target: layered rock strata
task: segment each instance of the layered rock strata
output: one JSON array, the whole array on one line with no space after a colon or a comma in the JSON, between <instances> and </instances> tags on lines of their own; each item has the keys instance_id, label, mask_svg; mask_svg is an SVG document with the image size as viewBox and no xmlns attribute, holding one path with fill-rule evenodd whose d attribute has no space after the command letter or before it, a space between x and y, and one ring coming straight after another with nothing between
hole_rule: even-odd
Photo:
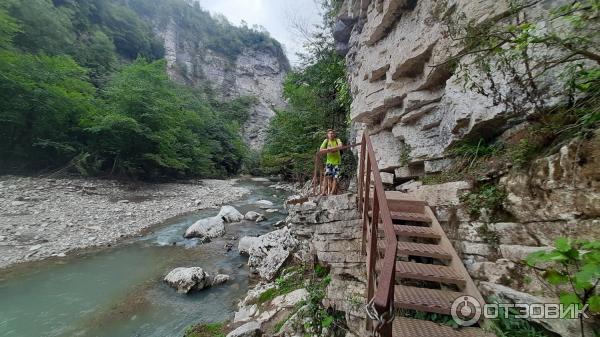
<instances>
[{"instance_id":1,"label":"layered rock strata","mask_svg":"<svg viewBox=\"0 0 600 337\"><path fill-rule=\"evenodd\" d=\"M522 261L529 253L550 248L557 237L596 239L600 237L600 190L599 133L587 139L577 138L537 154L537 159L518 170L509 162L503 167L478 176L467 176L442 184L424 185L422 177L448 171L453 166L452 146L469 139L503 139L527 130L527 118L533 110L526 102L517 110L498 102L465 84L459 70L469 69L471 79L487 89L490 75L497 90L514 96L515 101L524 101L514 89L511 80L498 71L488 74L471 67L469 57L457 58L463 48L451 32L453 21L461 20L475 26L498 20L507 14L509 1L427 0L344 0L341 6L334 29L337 50L345 55L352 97L351 117L357 142L366 131L371 137L384 184L389 188L412 193L430 204L484 295L518 298L524 301L558 300L547 285L543 284ZM501 217L494 217L488 209L480 210L481 216L473 216L461 196L486 184L493 185L507 196L498 206L504 212ZM546 88L542 102L544 109L564 103L565 96L556 79L544 78ZM551 8L566 2L548 0L540 1L525 9L528 19L543 24ZM546 328L564 336L576 335L576 329L561 320L542 323ZM533 50L532 55L556 52L545 50ZM550 76L558 75L562 71L556 70Z\"/></svg>"},{"instance_id":2,"label":"layered rock strata","mask_svg":"<svg viewBox=\"0 0 600 337\"><path fill-rule=\"evenodd\" d=\"M324 306L335 310L342 311L346 314L346 323L351 327L350 331L362 331L365 325L363 305L366 286L365 259L361 252L362 238L361 220L357 210L357 202L356 195L348 193L334 196L309 198L302 202L286 205L289 214L286 220L291 231L299 240L309 246L304 249L320 263L330 267L331 282L326 289L326 296L323 302Z\"/></svg>"},{"instance_id":3,"label":"layered rock strata","mask_svg":"<svg viewBox=\"0 0 600 337\"><path fill-rule=\"evenodd\" d=\"M512 111L489 95L485 95L466 86L459 70L468 68L473 81L482 81L489 76L471 68L469 57L456 59L463 48L451 31L461 24L480 25L503 17L508 11L508 1L430 0L346 0L342 4L334 30L338 52L345 53L352 96L351 117L357 131L358 140L364 131L372 135L381 170L395 175L395 181L403 181L423 174L443 171L450 163L446 152L452 145L466 137L482 137L489 139L523 121L528 113ZM557 2L548 0L528 9L528 16L541 17L548 14L548 7ZM551 86L546 94L548 105L557 104L564 95L562 88ZM510 79L499 73L491 75L496 86L510 90Z\"/></svg>"},{"instance_id":4,"label":"layered rock strata","mask_svg":"<svg viewBox=\"0 0 600 337\"><path fill-rule=\"evenodd\" d=\"M251 108L249 117L244 126L242 131L245 142L253 149L260 149L265 140L267 127L276 110L285 106L281 92L283 80L290 67L288 61L284 55L270 50L259 50L247 48L234 58L215 52L203 45L201 41L186 39L184 34L178 34L186 29L179 26L173 20L163 27L156 29L164 41L165 55L169 77L181 83L202 88L208 84L218 97L225 100L243 96L252 96L256 98L256 102Z\"/></svg>"}]
</instances>

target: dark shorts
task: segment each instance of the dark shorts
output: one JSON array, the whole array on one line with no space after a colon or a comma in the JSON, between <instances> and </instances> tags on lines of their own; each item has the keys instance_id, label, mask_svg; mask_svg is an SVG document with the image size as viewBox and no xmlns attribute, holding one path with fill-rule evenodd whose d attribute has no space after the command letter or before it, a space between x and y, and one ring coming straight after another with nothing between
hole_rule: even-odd
<instances>
[{"instance_id":1,"label":"dark shorts","mask_svg":"<svg viewBox=\"0 0 600 337\"><path fill-rule=\"evenodd\" d=\"M326 164L325 169L325 176L330 176L336 178L336 179L339 178L340 172L340 170L339 165Z\"/></svg>"}]
</instances>

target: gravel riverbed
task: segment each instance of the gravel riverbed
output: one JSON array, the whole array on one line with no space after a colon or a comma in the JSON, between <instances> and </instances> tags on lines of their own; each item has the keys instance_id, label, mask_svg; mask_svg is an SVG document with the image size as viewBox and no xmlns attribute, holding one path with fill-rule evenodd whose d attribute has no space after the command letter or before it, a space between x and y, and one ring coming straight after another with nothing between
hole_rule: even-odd
<instances>
[{"instance_id":1,"label":"gravel riverbed","mask_svg":"<svg viewBox=\"0 0 600 337\"><path fill-rule=\"evenodd\" d=\"M111 245L123 238L135 235L151 226L178 215L204 208L215 207L234 201L250 191L244 187L234 186L236 180L196 180L183 183L169 183L157 184L137 183L133 184L107 180L73 178L55 179L8 176L0 176L0 269L16 263L41 259L53 256L62 256L75 249Z\"/></svg>"}]
</instances>

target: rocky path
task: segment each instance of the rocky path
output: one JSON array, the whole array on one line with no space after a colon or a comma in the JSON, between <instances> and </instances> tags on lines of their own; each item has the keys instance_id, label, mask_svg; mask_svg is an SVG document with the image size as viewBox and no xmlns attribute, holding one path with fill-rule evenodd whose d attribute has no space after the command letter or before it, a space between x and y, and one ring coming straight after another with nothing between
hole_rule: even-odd
<instances>
[{"instance_id":1,"label":"rocky path","mask_svg":"<svg viewBox=\"0 0 600 337\"><path fill-rule=\"evenodd\" d=\"M249 191L245 188L234 186L235 180L204 180L185 183L153 184L126 184L114 181L72 178L68 179L53 179L9 176L1 176L0 181L0 269L15 263L41 259L51 256L62 256L74 249L110 245L122 238L137 234L144 229L177 215L203 208L212 207L238 199Z\"/></svg>"}]
</instances>

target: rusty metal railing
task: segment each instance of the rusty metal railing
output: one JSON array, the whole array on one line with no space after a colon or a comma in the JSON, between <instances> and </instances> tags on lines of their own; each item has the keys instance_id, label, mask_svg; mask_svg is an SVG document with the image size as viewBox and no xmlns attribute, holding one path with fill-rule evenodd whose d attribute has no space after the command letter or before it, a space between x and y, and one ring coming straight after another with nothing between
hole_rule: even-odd
<instances>
[{"instance_id":1,"label":"rusty metal railing","mask_svg":"<svg viewBox=\"0 0 600 337\"><path fill-rule=\"evenodd\" d=\"M372 319L367 321L367 329L382 337L392 337L392 321L394 317L394 304L395 264L397 249L397 240L394 229L374 150L369 135L363 134L360 151L358 182L358 195L359 209L361 213L363 226L363 254L367 254L367 315ZM378 241L378 236L380 224L383 228L385 247L382 259L379 252ZM378 275L375 268L378 261L381 265L381 270ZM374 196L370 196L372 190Z\"/></svg>"},{"instance_id":2,"label":"rusty metal railing","mask_svg":"<svg viewBox=\"0 0 600 337\"><path fill-rule=\"evenodd\" d=\"M367 255L367 312L372 321L368 320L367 329L371 330L381 337L392 337L392 321L394 317L394 304L395 264L397 249L397 241L386 196L372 143L369 136L365 132L360 143L352 144L333 149L318 151L315 156L315 165L313 177L313 195L318 194L317 190L321 185L323 177L322 170L322 155L327 153L360 146L359 170L358 177L358 206L362 219L363 240L362 245L362 252ZM385 247L382 258L379 252L378 241L378 234L381 225L383 230ZM377 275L376 266L379 261L382 270Z\"/></svg>"}]
</instances>

